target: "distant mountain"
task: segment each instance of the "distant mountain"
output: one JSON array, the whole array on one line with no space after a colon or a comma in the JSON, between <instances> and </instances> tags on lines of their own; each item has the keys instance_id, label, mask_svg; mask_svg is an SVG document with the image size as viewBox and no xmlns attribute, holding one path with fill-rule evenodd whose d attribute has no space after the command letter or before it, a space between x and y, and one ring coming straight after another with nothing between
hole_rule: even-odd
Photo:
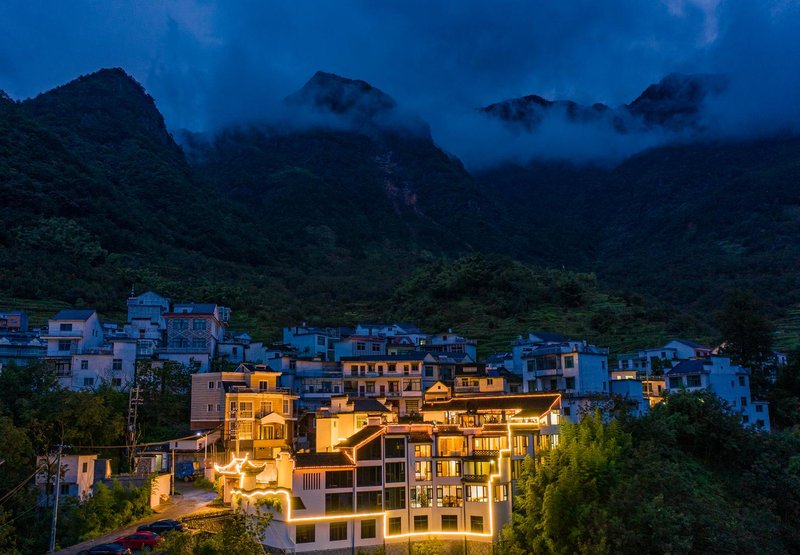
<instances>
[{"instance_id":1,"label":"distant mountain","mask_svg":"<svg viewBox=\"0 0 800 555\"><path fill-rule=\"evenodd\" d=\"M534 132L547 117L561 118L573 123L602 125L622 134L632 131L662 128L670 131L699 130L703 125L703 105L706 100L724 92L729 81L722 75L704 74L690 75L670 74L656 84L651 85L629 104L614 108L601 103L585 106L569 100L549 100L536 95L531 95L495 103L478 110L528 132Z\"/></svg>"}]
</instances>

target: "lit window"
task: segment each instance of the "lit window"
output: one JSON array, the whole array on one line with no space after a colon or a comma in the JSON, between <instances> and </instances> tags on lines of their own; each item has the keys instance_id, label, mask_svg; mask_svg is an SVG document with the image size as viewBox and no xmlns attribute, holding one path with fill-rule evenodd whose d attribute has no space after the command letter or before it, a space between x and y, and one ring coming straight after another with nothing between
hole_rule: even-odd
<instances>
[{"instance_id":1,"label":"lit window","mask_svg":"<svg viewBox=\"0 0 800 555\"><path fill-rule=\"evenodd\" d=\"M458 519L457 515L441 515L441 527L442 531L458 531Z\"/></svg>"}]
</instances>

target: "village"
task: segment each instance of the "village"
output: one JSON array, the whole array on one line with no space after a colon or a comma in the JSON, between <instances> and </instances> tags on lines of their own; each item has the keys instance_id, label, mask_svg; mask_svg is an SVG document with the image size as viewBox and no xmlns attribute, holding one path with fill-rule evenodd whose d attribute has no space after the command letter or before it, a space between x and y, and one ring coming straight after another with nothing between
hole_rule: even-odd
<instances>
[{"instance_id":1,"label":"village","mask_svg":"<svg viewBox=\"0 0 800 555\"><path fill-rule=\"evenodd\" d=\"M55 372L62 387L78 391L107 386L129 393L129 430L135 433L138 405L137 373L145 365L181 364L191 370L190 436L139 447L131 433L136 472L125 479L155 475L161 484L151 504L158 506L177 481L201 477L221 484L223 502L255 514L267 502L274 514L261 542L271 550L301 552L406 549L409 542L436 538L462 544L464 552L490 552L510 514L524 460L539 461L559 440L560 424L598 411L607 418L644 415L671 392L709 390L722 399L745 427L770 432L768 403L750 397L750 370L734 364L716 348L677 338L660 346L613 354L580 338L568 338L549 331L531 331L515 339L505 351L479 359L476 341L450 330L431 334L407 323L360 323L353 327L315 327L302 324L284 327L280 343L255 342L247 332L229 329L231 309L211 303L176 303L153 292L128 297L126 323L102 322L95 310L61 310L41 329L31 329L24 311L0 313L0 364L26 365L42 361ZM48 504L55 488L62 497L89 498L96 483L112 478L110 462L90 453L62 455L63 474L56 489L50 473L37 476L41 503Z\"/></svg>"}]
</instances>

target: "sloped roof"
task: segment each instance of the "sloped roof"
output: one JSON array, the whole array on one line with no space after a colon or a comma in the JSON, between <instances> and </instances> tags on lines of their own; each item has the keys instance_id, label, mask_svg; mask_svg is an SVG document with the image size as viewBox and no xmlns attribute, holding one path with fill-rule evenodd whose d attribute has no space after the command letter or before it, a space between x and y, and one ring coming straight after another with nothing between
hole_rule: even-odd
<instances>
[{"instance_id":1,"label":"sloped roof","mask_svg":"<svg viewBox=\"0 0 800 555\"><path fill-rule=\"evenodd\" d=\"M384 428L379 425L368 425L338 444L337 447L355 447L373 436L379 434Z\"/></svg>"},{"instance_id":2,"label":"sloped roof","mask_svg":"<svg viewBox=\"0 0 800 555\"><path fill-rule=\"evenodd\" d=\"M443 411L494 410L511 410L518 409L540 414L547 412L560 398L560 394L514 394L499 396L484 396L454 397L445 401L432 401L423 404L422 411Z\"/></svg>"},{"instance_id":3,"label":"sloped roof","mask_svg":"<svg viewBox=\"0 0 800 555\"><path fill-rule=\"evenodd\" d=\"M217 305L212 303L175 303L173 311L169 314L182 314L186 313L191 314L213 314ZM183 311L188 308L187 312Z\"/></svg>"},{"instance_id":4,"label":"sloped roof","mask_svg":"<svg viewBox=\"0 0 800 555\"><path fill-rule=\"evenodd\" d=\"M708 348L695 342L694 341L677 338L672 340L673 341L684 344L685 345L694 348Z\"/></svg>"},{"instance_id":5,"label":"sloped roof","mask_svg":"<svg viewBox=\"0 0 800 555\"><path fill-rule=\"evenodd\" d=\"M376 399L368 398L356 398L351 400L354 406L354 412L368 412L372 413L377 412L390 412L392 411Z\"/></svg>"},{"instance_id":6,"label":"sloped roof","mask_svg":"<svg viewBox=\"0 0 800 555\"><path fill-rule=\"evenodd\" d=\"M686 360L679 363L671 369L665 372L666 374L671 375L693 373L707 373L711 371L706 368L706 366L711 364L711 361L695 360Z\"/></svg>"},{"instance_id":7,"label":"sloped roof","mask_svg":"<svg viewBox=\"0 0 800 555\"><path fill-rule=\"evenodd\" d=\"M545 342L562 342L567 341L567 338L559 334L553 332L541 331L531 331L528 336L534 336Z\"/></svg>"},{"instance_id":8,"label":"sloped roof","mask_svg":"<svg viewBox=\"0 0 800 555\"><path fill-rule=\"evenodd\" d=\"M356 466L343 452L326 452L324 453L299 453L295 455L295 468L338 467L346 466L351 467Z\"/></svg>"},{"instance_id":9,"label":"sloped roof","mask_svg":"<svg viewBox=\"0 0 800 555\"><path fill-rule=\"evenodd\" d=\"M63 320L86 321L97 311L90 309L83 310L71 309L66 309L58 312L53 318L53 320Z\"/></svg>"},{"instance_id":10,"label":"sloped roof","mask_svg":"<svg viewBox=\"0 0 800 555\"><path fill-rule=\"evenodd\" d=\"M431 435L426 432L415 431L408 433L408 443L431 443L432 439Z\"/></svg>"}]
</instances>

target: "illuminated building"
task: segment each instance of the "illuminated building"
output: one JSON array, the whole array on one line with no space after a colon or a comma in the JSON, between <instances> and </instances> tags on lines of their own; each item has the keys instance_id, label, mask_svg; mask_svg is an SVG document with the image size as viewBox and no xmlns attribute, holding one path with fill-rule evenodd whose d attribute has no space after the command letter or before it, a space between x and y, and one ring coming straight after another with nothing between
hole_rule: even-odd
<instances>
[{"instance_id":1,"label":"illuminated building","mask_svg":"<svg viewBox=\"0 0 800 555\"><path fill-rule=\"evenodd\" d=\"M253 460L244 455L217 469L225 478L225 498L250 512L262 498L281 502L263 540L268 549L300 553L369 552L372 548L401 553L410 551L411 542L435 539L455 543L473 553L490 553L502 527L510 518L515 485L526 456L538 457L558 440L560 394L520 394L500 396L469 396L432 401L422 406L423 423L388 423L380 416L369 416L366 425L336 445L331 452L297 453L281 452L274 460Z\"/></svg>"}]
</instances>

